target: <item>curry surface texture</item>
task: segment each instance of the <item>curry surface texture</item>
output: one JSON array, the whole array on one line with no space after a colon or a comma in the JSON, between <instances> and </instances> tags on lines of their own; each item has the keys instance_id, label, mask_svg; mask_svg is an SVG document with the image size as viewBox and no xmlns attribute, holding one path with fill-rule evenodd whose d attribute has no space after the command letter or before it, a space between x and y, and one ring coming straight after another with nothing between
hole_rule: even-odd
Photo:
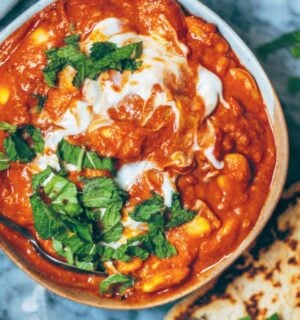
<instances>
[{"instance_id":1,"label":"curry surface texture","mask_svg":"<svg viewBox=\"0 0 300 320\"><path fill-rule=\"evenodd\" d=\"M122 210L123 233L122 241L146 232L148 228L127 218L133 207L152 196L153 190L163 197L166 206L170 206L173 192L179 192L183 207L196 213L195 219L166 231L167 240L176 248L177 254L162 260L153 254L145 260L135 257L129 263L116 260L103 265L109 273L119 272L135 279L135 284L123 295L129 301L150 299L151 295L174 290L180 286L188 286L196 276L231 253L249 233L255 224L268 193L275 164L276 152L266 109L255 81L240 63L226 41L210 23L184 13L176 2L169 0L67 0L59 0L35 16L5 41L0 47L0 121L19 126L30 124L40 129L45 141L45 150L29 163L12 162L9 169L0 171L0 209L3 214L36 233L30 202L32 177L49 166L56 170L58 165L56 153L57 142L64 137L70 143L84 146L101 156L115 158L117 162L116 182L130 194ZM143 43L142 63L138 70L120 72L113 70L104 71L96 80L86 79L80 87L74 87L72 80L76 72L70 65L59 72L56 87L49 87L44 79L43 70L47 63L46 49L63 47L65 38L72 34L80 34L80 50L87 55L93 43L107 41L115 43L119 46L139 41ZM30 263L55 282L99 294L100 277L73 273L59 268L43 260L25 240L5 227L0 226L0 236L11 242ZM80 172L69 166L69 178L81 190L81 177L111 176L106 170L85 169ZM48 96L43 109L36 113L37 95ZM51 240L39 240L48 252L55 254ZM4 151L3 141L9 133L0 130L0 149ZM118 294L111 297L118 299Z\"/></svg>"}]
</instances>

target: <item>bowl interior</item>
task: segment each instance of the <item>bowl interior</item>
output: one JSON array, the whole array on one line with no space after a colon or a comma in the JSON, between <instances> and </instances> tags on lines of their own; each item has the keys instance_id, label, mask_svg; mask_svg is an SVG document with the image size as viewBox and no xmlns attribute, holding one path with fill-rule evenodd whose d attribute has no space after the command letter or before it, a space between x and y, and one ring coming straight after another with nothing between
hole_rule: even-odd
<instances>
[{"instance_id":1,"label":"bowl interior","mask_svg":"<svg viewBox=\"0 0 300 320\"><path fill-rule=\"evenodd\" d=\"M265 73L255 57L242 40L237 35L223 20L204 5L197 0L177 0L190 13L216 25L219 30L229 43L242 63L254 76L258 84L267 108L274 135L277 153L276 158L276 165L272 182L270 192L256 224L254 228L241 245L229 256L202 274L189 285L185 285L173 291L172 295L164 293L158 295L142 305L137 302L133 304L129 304L125 301L121 301L111 300L107 298L98 297L75 288L68 288L51 281L37 270L22 256L18 252L10 243L0 238L0 244L5 252L17 265L38 282L50 290L62 296L87 305L116 309L136 309L157 306L171 301L181 297L203 286L222 272L227 267L252 243L267 221L270 217L279 198L284 185L287 171L288 161L288 144L287 131L283 114L279 101ZM41 0L23 14L4 30L0 33L0 43L36 13L55 0Z\"/></svg>"}]
</instances>

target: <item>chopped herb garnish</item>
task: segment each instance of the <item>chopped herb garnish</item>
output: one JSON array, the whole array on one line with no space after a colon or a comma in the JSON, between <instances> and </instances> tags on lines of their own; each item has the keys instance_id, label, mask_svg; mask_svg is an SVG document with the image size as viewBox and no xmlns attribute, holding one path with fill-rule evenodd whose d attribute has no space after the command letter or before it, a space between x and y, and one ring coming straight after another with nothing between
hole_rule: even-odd
<instances>
[{"instance_id":1,"label":"chopped herb garnish","mask_svg":"<svg viewBox=\"0 0 300 320\"><path fill-rule=\"evenodd\" d=\"M48 60L47 65L44 69L43 72L46 83L51 87L55 87L58 73L67 66L73 67L77 72L73 80L73 85L76 87L80 87L85 78L95 79L103 72L109 70L116 70L120 71L127 70L135 71L140 67L141 62L136 60L142 56L142 42L134 43L118 48L114 43L108 42L97 42L92 45L90 57L80 51L79 45L80 35L71 35L65 39L65 46L49 49L46 53Z\"/></svg>"},{"instance_id":2,"label":"chopped herb garnish","mask_svg":"<svg viewBox=\"0 0 300 320\"><path fill-rule=\"evenodd\" d=\"M173 228L181 225L188 222L194 218L195 217L195 213L193 211L187 210L183 208L182 207L180 203L180 196L178 193L174 193L172 197L172 204L171 209L169 215L169 220L166 225L167 228Z\"/></svg>"},{"instance_id":3,"label":"chopped herb garnish","mask_svg":"<svg viewBox=\"0 0 300 320\"><path fill-rule=\"evenodd\" d=\"M117 291L122 294L130 287L133 286L134 281L133 280L133 279L127 276L120 274L114 274L108 277L100 283L100 293L102 294L106 293L110 293L114 287L117 287Z\"/></svg>"},{"instance_id":4,"label":"chopped herb garnish","mask_svg":"<svg viewBox=\"0 0 300 320\"><path fill-rule=\"evenodd\" d=\"M3 144L4 149L8 158L12 161L18 161L22 163L26 163L30 162L35 158L37 153L42 153L44 146L44 141L40 130L31 125L17 127L1 121L0 125L0 129L10 133L8 137L4 139Z\"/></svg>"},{"instance_id":5,"label":"chopped herb garnish","mask_svg":"<svg viewBox=\"0 0 300 320\"><path fill-rule=\"evenodd\" d=\"M110 158L103 158L97 155L97 153L91 151L87 151L84 147L71 144L64 139L59 143L58 150L58 154L60 159L68 164L72 164L76 166L78 171L80 171L87 168L91 169L106 170L114 172L114 161Z\"/></svg>"},{"instance_id":6,"label":"chopped herb garnish","mask_svg":"<svg viewBox=\"0 0 300 320\"><path fill-rule=\"evenodd\" d=\"M48 96L46 95L36 94L31 95L37 100L37 107L39 113L42 109L43 109L48 98Z\"/></svg>"},{"instance_id":7,"label":"chopped herb garnish","mask_svg":"<svg viewBox=\"0 0 300 320\"><path fill-rule=\"evenodd\" d=\"M264 320L280 320L280 319L277 313L274 314ZM253 319L249 316L245 316L247 317L240 318L239 320L251 320Z\"/></svg>"}]
</instances>

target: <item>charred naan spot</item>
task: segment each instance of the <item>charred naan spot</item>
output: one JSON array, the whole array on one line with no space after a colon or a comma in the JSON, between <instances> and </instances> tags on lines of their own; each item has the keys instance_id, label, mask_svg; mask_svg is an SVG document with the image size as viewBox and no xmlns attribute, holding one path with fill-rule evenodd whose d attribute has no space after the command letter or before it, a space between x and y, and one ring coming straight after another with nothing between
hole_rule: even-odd
<instances>
[{"instance_id":1,"label":"charred naan spot","mask_svg":"<svg viewBox=\"0 0 300 320\"><path fill-rule=\"evenodd\" d=\"M259 292L254 294L249 298L249 300L248 301L244 301L245 305L249 315L253 318L256 319L260 312L259 309L259 301L262 297L264 294L263 292Z\"/></svg>"}]
</instances>

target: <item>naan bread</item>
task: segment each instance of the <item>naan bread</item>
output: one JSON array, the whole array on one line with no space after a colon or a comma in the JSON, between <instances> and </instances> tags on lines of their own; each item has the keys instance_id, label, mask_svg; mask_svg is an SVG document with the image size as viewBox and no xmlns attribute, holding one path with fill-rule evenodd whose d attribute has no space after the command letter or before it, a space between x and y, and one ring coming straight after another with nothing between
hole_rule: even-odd
<instances>
[{"instance_id":1,"label":"naan bread","mask_svg":"<svg viewBox=\"0 0 300 320\"><path fill-rule=\"evenodd\" d=\"M259 238L254 248L245 254L214 284L212 289L204 295L198 292L175 306L166 316L165 320L238 320L249 314L253 320L263 320L277 312L282 320L300 320L300 182L285 193L271 221Z\"/></svg>"}]
</instances>

